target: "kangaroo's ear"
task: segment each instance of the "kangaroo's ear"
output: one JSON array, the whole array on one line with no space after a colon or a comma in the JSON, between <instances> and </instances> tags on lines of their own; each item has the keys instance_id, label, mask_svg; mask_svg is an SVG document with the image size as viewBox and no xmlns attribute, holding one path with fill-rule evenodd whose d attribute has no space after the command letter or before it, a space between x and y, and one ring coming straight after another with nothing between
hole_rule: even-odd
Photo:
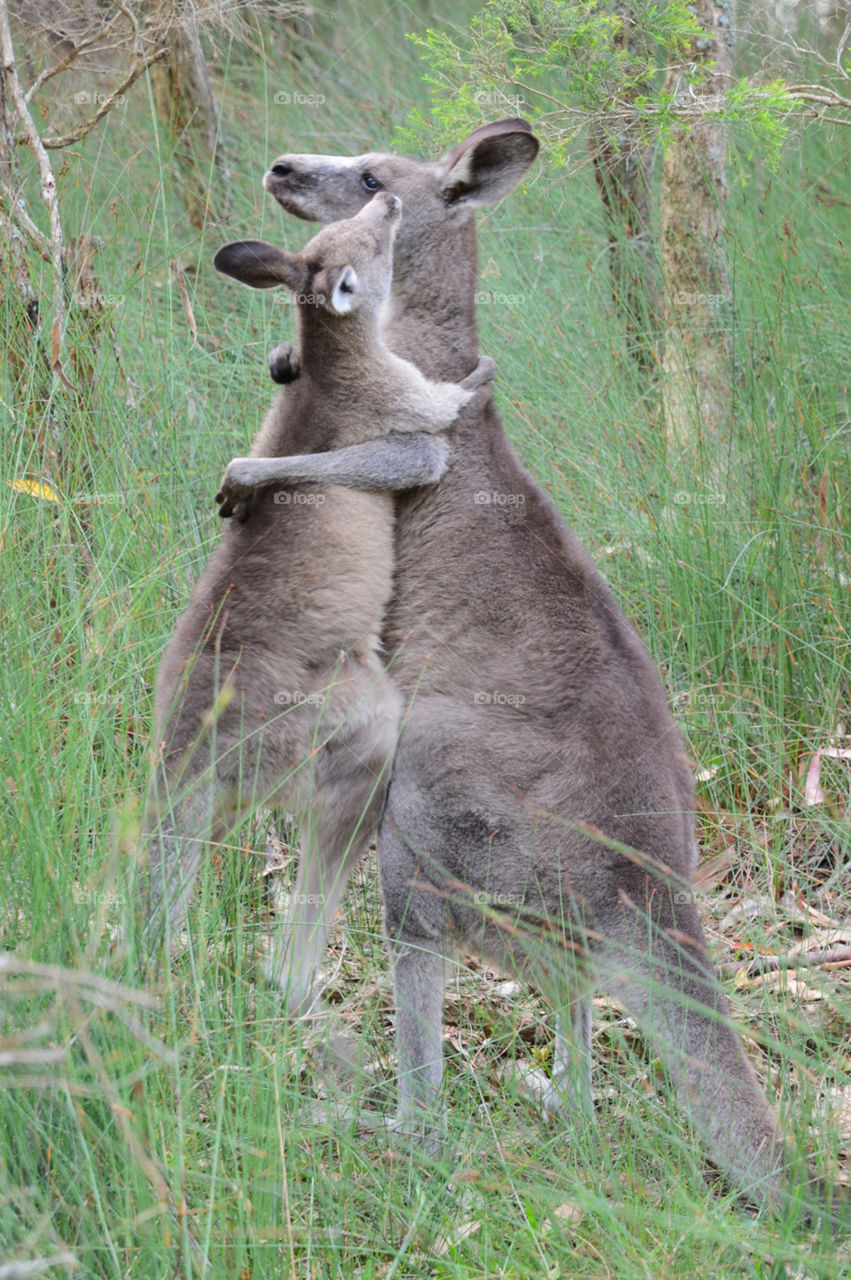
<instances>
[{"instance_id":1,"label":"kangaroo's ear","mask_svg":"<svg viewBox=\"0 0 851 1280\"><path fill-rule=\"evenodd\" d=\"M214 265L217 270L252 288L263 289L284 285L296 293L304 292L308 281L308 267L301 258L266 242L255 240L246 240L231 243L222 247L215 255Z\"/></svg>"},{"instance_id":2,"label":"kangaroo's ear","mask_svg":"<svg viewBox=\"0 0 851 1280\"><path fill-rule=\"evenodd\" d=\"M315 275L312 282L312 292L323 297L323 305L334 314L342 316L356 309L361 300L361 295L357 273L351 265L324 268Z\"/></svg>"},{"instance_id":3,"label":"kangaroo's ear","mask_svg":"<svg viewBox=\"0 0 851 1280\"><path fill-rule=\"evenodd\" d=\"M528 123L519 117L495 122L477 129L453 149L441 162L443 170L443 199L450 205L475 205L495 203L509 193L525 174L538 152L539 144Z\"/></svg>"}]
</instances>

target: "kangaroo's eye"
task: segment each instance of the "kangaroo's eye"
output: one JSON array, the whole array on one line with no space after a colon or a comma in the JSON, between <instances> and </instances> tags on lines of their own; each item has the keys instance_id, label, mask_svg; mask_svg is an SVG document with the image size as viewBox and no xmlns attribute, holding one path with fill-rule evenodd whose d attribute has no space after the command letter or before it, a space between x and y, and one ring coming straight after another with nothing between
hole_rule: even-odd
<instances>
[{"instance_id":1,"label":"kangaroo's eye","mask_svg":"<svg viewBox=\"0 0 851 1280\"><path fill-rule=\"evenodd\" d=\"M379 189L381 185L379 181L372 174L367 172L362 175L361 182L364 188L369 191L373 192Z\"/></svg>"}]
</instances>

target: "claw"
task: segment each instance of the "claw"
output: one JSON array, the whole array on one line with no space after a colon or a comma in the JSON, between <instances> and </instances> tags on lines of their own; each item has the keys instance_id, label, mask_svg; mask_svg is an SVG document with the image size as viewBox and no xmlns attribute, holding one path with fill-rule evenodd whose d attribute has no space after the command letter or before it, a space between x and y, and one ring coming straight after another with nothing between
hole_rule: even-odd
<instances>
[{"instance_id":1,"label":"claw","mask_svg":"<svg viewBox=\"0 0 851 1280\"><path fill-rule=\"evenodd\" d=\"M220 518L225 519L230 518L234 510L233 500L222 491L215 496L215 501L218 505L218 514Z\"/></svg>"}]
</instances>

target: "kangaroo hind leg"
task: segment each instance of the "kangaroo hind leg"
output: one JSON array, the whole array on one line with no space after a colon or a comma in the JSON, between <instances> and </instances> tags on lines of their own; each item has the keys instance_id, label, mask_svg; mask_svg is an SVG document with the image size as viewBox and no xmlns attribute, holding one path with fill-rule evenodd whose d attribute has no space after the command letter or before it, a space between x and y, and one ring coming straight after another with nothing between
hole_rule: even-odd
<instances>
[{"instance_id":1,"label":"kangaroo hind leg","mask_svg":"<svg viewBox=\"0 0 851 1280\"><path fill-rule=\"evenodd\" d=\"M304 1013L314 1003L313 980L325 952L329 933L351 874L361 860L375 832L383 808L401 712L400 698L391 682L382 673L378 679L363 683L365 691L336 731L318 753L306 803L300 804L299 861L296 881L283 924L264 972L268 981L280 988L290 1015Z\"/></svg>"}]
</instances>

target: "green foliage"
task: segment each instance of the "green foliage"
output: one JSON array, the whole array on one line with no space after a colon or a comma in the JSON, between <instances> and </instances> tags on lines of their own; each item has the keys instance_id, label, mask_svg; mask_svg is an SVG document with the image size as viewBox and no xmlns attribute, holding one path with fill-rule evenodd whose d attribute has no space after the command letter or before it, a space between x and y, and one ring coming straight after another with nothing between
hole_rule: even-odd
<instances>
[{"instance_id":1,"label":"green foliage","mask_svg":"<svg viewBox=\"0 0 851 1280\"><path fill-rule=\"evenodd\" d=\"M775 162L786 136L791 100L780 80L764 86L741 78L722 98L706 96L701 89L711 63L688 58L689 49L703 34L690 5L681 0L659 5L648 0L620 7L604 0L488 0L466 30L443 28L409 36L421 52L433 98L429 113L415 112L396 138L399 146L447 145L454 136L498 114L521 114L530 119L545 140L554 166L565 165L580 135L591 126L617 141L626 133L648 140L655 135L664 142L698 118L722 119L742 136L744 147L768 154ZM661 81L666 67L677 72L668 88Z\"/></svg>"},{"instance_id":2,"label":"green foliage","mask_svg":"<svg viewBox=\"0 0 851 1280\"><path fill-rule=\"evenodd\" d=\"M776 168L791 127L790 120L793 102L785 83L779 80L757 85L747 78L741 78L732 84L723 97L699 94L699 78L687 81L685 90L680 81L675 88L662 87L656 95L639 95L635 100L635 106L645 122L653 124L658 141L665 147L677 132L686 129L698 119L712 120L724 123L733 146L733 155L750 163L757 160L772 169ZM744 170L739 166L739 178L744 181Z\"/></svg>"}]
</instances>

